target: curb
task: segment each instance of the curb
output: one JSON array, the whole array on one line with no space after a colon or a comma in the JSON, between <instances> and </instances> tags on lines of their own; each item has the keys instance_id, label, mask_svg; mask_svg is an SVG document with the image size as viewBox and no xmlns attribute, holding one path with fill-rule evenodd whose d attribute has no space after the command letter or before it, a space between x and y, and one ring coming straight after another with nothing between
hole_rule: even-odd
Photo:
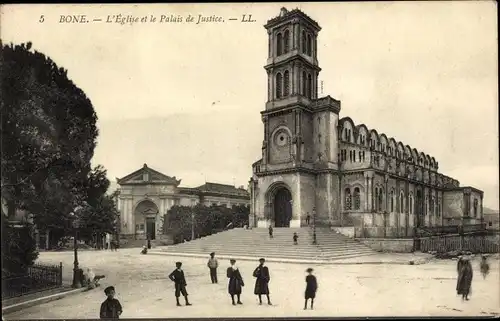
<instances>
[{"instance_id":1,"label":"curb","mask_svg":"<svg viewBox=\"0 0 500 321\"><path fill-rule=\"evenodd\" d=\"M69 295L77 294L88 290L85 286L84 288L76 289L71 290L60 293L53 294L48 296L38 298L10 305L6 307L2 307L2 314L7 314L11 313L28 308L33 306L42 304L57 300L65 297Z\"/></svg>"},{"instance_id":2,"label":"curb","mask_svg":"<svg viewBox=\"0 0 500 321\"><path fill-rule=\"evenodd\" d=\"M343 259L339 258L330 260L316 260L312 259L308 260L293 259L281 258L266 258L266 262L282 263L297 264L309 264L332 265L383 265L381 264L390 265L420 265L428 263L431 259L426 259L406 261L396 262L392 261L385 262L381 261L351 262L337 262ZM167 256L177 256L184 257L201 258L205 258L208 256L204 254L184 253L176 252L157 252L153 251L147 253L152 255ZM217 255L218 258L223 259L233 259L245 261L258 261L259 257L239 256ZM413 261L413 264L409 263Z\"/></svg>"}]
</instances>

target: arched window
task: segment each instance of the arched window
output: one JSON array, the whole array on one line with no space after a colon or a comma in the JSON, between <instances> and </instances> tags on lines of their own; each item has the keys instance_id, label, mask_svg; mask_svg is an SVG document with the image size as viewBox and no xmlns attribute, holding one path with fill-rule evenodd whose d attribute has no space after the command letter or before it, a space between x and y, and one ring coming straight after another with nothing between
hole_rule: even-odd
<instances>
[{"instance_id":1,"label":"arched window","mask_svg":"<svg viewBox=\"0 0 500 321\"><path fill-rule=\"evenodd\" d=\"M473 211L474 217L478 217L478 200L476 199L474 199L473 206Z\"/></svg>"},{"instance_id":2,"label":"arched window","mask_svg":"<svg viewBox=\"0 0 500 321\"><path fill-rule=\"evenodd\" d=\"M378 202L378 210L381 211L383 210L383 190L381 189L379 189Z\"/></svg>"},{"instance_id":3,"label":"arched window","mask_svg":"<svg viewBox=\"0 0 500 321\"><path fill-rule=\"evenodd\" d=\"M345 210L351 210L352 206L352 198L351 193L349 188L346 188L345 191L345 204L344 206Z\"/></svg>"},{"instance_id":4,"label":"arched window","mask_svg":"<svg viewBox=\"0 0 500 321\"><path fill-rule=\"evenodd\" d=\"M311 56L312 54L312 40L311 35L308 35L307 38L307 55Z\"/></svg>"},{"instance_id":5,"label":"arched window","mask_svg":"<svg viewBox=\"0 0 500 321\"><path fill-rule=\"evenodd\" d=\"M276 85L276 98L282 98L282 86L283 82L281 73L277 73L276 76L275 87Z\"/></svg>"},{"instance_id":6,"label":"arched window","mask_svg":"<svg viewBox=\"0 0 500 321\"><path fill-rule=\"evenodd\" d=\"M376 210L377 210L377 204L379 195L379 191L378 187L375 187L375 196L373 200L373 209Z\"/></svg>"},{"instance_id":7,"label":"arched window","mask_svg":"<svg viewBox=\"0 0 500 321\"><path fill-rule=\"evenodd\" d=\"M413 214L413 194L410 194L409 199L409 214Z\"/></svg>"},{"instance_id":8,"label":"arched window","mask_svg":"<svg viewBox=\"0 0 500 321\"><path fill-rule=\"evenodd\" d=\"M305 96L307 91L307 76L305 71L303 71L302 74L302 90L301 94Z\"/></svg>"},{"instance_id":9,"label":"arched window","mask_svg":"<svg viewBox=\"0 0 500 321\"><path fill-rule=\"evenodd\" d=\"M289 72L287 69L284 73L284 95L285 97L289 95L290 93L290 79Z\"/></svg>"},{"instance_id":10,"label":"arched window","mask_svg":"<svg viewBox=\"0 0 500 321\"><path fill-rule=\"evenodd\" d=\"M442 199L438 198L437 205L437 217L440 217L441 215L441 200Z\"/></svg>"},{"instance_id":11,"label":"arched window","mask_svg":"<svg viewBox=\"0 0 500 321\"><path fill-rule=\"evenodd\" d=\"M391 191L390 194L390 212L394 212L394 191Z\"/></svg>"},{"instance_id":12,"label":"arched window","mask_svg":"<svg viewBox=\"0 0 500 321\"><path fill-rule=\"evenodd\" d=\"M399 208L399 213L404 213L404 193L402 192L400 193Z\"/></svg>"},{"instance_id":13,"label":"arched window","mask_svg":"<svg viewBox=\"0 0 500 321\"><path fill-rule=\"evenodd\" d=\"M312 97L312 79L311 74L308 74L307 81L307 96L310 100Z\"/></svg>"},{"instance_id":14,"label":"arched window","mask_svg":"<svg viewBox=\"0 0 500 321\"><path fill-rule=\"evenodd\" d=\"M424 204L425 211L424 215L427 215L428 213L428 208L429 204L428 197L426 194Z\"/></svg>"},{"instance_id":15,"label":"arched window","mask_svg":"<svg viewBox=\"0 0 500 321\"><path fill-rule=\"evenodd\" d=\"M283 38L281 33L278 33L276 38L277 56L278 56L282 55L283 51Z\"/></svg>"},{"instance_id":16,"label":"arched window","mask_svg":"<svg viewBox=\"0 0 500 321\"><path fill-rule=\"evenodd\" d=\"M435 208L434 207L434 197L432 196L430 200L430 215L434 215Z\"/></svg>"},{"instance_id":17,"label":"arched window","mask_svg":"<svg viewBox=\"0 0 500 321\"><path fill-rule=\"evenodd\" d=\"M286 30L284 33L284 43L283 41L284 47L284 53L288 53L290 49L290 34L289 30Z\"/></svg>"},{"instance_id":18,"label":"arched window","mask_svg":"<svg viewBox=\"0 0 500 321\"><path fill-rule=\"evenodd\" d=\"M361 203L360 194L360 189L356 187L354 190L354 209L356 210L360 210L361 206L360 207Z\"/></svg>"},{"instance_id":19,"label":"arched window","mask_svg":"<svg viewBox=\"0 0 500 321\"><path fill-rule=\"evenodd\" d=\"M304 53L304 55L307 51L306 46L307 46L306 42L307 42L306 32L304 31L302 31L302 53Z\"/></svg>"}]
</instances>

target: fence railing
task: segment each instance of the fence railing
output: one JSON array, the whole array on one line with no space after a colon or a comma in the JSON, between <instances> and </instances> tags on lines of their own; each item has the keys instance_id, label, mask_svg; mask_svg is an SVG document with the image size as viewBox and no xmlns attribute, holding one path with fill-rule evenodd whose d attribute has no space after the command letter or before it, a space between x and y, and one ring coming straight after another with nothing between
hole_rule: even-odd
<instances>
[{"instance_id":1,"label":"fence railing","mask_svg":"<svg viewBox=\"0 0 500 321\"><path fill-rule=\"evenodd\" d=\"M62 262L58 265L42 265L38 264L28 267L26 273L6 276L2 276L2 299L6 299L21 296L62 286Z\"/></svg>"},{"instance_id":2,"label":"fence railing","mask_svg":"<svg viewBox=\"0 0 500 321\"><path fill-rule=\"evenodd\" d=\"M444 253L452 251L466 251L474 253L499 253L499 243L490 239L486 236L472 235L440 235L442 236L426 237L420 238L420 247L422 252L435 251L439 253Z\"/></svg>"}]
</instances>

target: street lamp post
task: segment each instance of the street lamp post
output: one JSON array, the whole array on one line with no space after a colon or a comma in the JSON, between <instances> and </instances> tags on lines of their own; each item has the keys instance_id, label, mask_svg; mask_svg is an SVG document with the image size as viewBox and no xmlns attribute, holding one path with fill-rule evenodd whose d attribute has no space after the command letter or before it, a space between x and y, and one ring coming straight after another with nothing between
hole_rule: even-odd
<instances>
[{"instance_id":1,"label":"street lamp post","mask_svg":"<svg viewBox=\"0 0 500 321\"><path fill-rule=\"evenodd\" d=\"M191 228L191 240L194 240L195 232L194 226L195 220L195 215L193 210L191 213L191 223L192 221Z\"/></svg>"},{"instance_id":2,"label":"street lamp post","mask_svg":"<svg viewBox=\"0 0 500 321\"><path fill-rule=\"evenodd\" d=\"M317 243L316 226L316 209L314 206L313 211L313 244L316 245Z\"/></svg>"},{"instance_id":3,"label":"street lamp post","mask_svg":"<svg viewBox=\"0 0 500 321\"><path fill-rule=\"evenodd\" d=\"M81 286L81 282L79 274L78 248L78 237L79 219L77 215L74 213L81 209L78 207L70 214L73 218L74 238L74 261L73 266L74 264L73 275L73 280L72 287L75 288L80 288Z\"/></svg>"}]
</instances>

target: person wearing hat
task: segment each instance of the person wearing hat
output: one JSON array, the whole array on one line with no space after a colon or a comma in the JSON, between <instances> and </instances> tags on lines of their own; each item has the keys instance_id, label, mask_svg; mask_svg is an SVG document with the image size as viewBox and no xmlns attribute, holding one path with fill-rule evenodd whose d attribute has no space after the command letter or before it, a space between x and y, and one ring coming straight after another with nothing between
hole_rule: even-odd
<instances>
[{"instance_id":1,"label":"person wearing hat","mask_svg":"<svg viewBox=\"0 0 500 321\"><path fill-rule=\"evenodd\" d=\"M217 274L218 262L216 258L215 257L215 253L213 252L211 253L210 254L210 258L208 261L207 265L210 271L210 277L213 285L218 283Z\"/></svg>"},{"instance_id":2,"label":"person wearing hat","mask_svg":"<svg viewBox=\"0 0 500 321\"><path fill-rule=\"evenodd\" d=\"M312 268L308 268L306 271L308 274L305 280L306 284L305 297L305 301L304 310L308 309L307 308L307 303L310 298L311 300L311 309L313 309L314 301L316 293L318 286L316 277L312 274L313 270Z\"/></svg>"},{"instance_id":3,"label":"person wearing hat","mask_svg":"<svg viewBox=\"0 0 500 321\"><path fill-rule=\"evenodd\" d=\"M228 293L230 294L232 301L232 305L242 304L240 297L242 291L242 287L244 287L244 282L239 269L235 266L236 260L232 259L230 261L230 266L227 270L227 278L229 279L228 286ZM235 303L234 295L238 296L237 297L237 302Z\"/></svg>"},{"instance_id":4,"label":"person wearing hat","mask_svg":"<svg viewBox=\"0 0 500 321\"><path fill-rule=\"evenodd\" d=\"M115 294L115 289L112 285L105 288L104 292L108 298L101 304L100 313L100 319L118 319L122 312L122 307L119 301L114 298Z\"/></svg>"},{"instance_id":5,"label":"person wearing hat","mask_svg":"<svg viewBox=\"0 0 500 321\"><path fill-rule=\"evenodd\" d=\"M259 260L259 266L254 270L253 275L256 279L254 291L254 295L258 295L259 300L259 304L262 305L262 295L266 295L267 299L269 305L272 305L270 299L270 294L268 284L270 281L270 275L268 267L264 266L265 261L264 257Z\"/></svg>"},{"instance_id":6,"label":"person wearing hat","mask_svg":"<svg viewBox=\"0 0 500 321\"><path fill-rule=\"evenodd\" d=\"M186 306L190 306L191 305L188 300L188 294L186 288L187 284L185 278L184 272L181 268L182 266L182 262L176 262L176 269L169 275L169 279L175 283L175 290L176 304L177 306L181 306L180 301L179 303L179 298L181 294L184 296Z\"/></svg>"},{"instance_id":7,"label":"person wearing hat","mask_svg":"<svg viewBox=\"0 0 500 321\"><path fill-rule=\"evenodd\" d=\"M489 272L490 268L489 264L485 255L482 255L480 266L480 269L483 276L483 279L485 279Z\"/></svg>"},{"instance_id":8,"label":"person wearing hat","mask_svg":"<svg viewBox=\"0 0 500 321\"><path fill-rule=\"evenodd\" d=\"M462 300L469 300L468 297L471 292L471 284L473 276L473 271L472 266L470 262L470 257L466 256L461 257L462 263L459 268L458 274L457 285L456 289L458 295L462 295Z\"/></svg>"}]
</instances>

